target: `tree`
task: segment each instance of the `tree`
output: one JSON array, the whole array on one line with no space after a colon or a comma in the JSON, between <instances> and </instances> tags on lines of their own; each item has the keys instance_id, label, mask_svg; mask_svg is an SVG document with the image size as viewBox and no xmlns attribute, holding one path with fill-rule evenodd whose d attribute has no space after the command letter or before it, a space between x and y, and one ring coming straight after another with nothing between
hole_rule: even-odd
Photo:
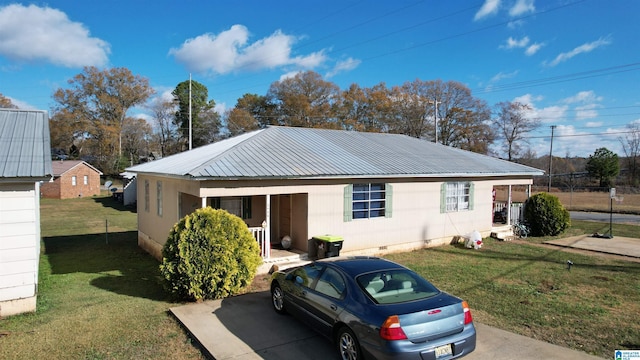
<instances>
[{"instance_id":1,"label":"tree","mask_svg":"<svg viewBox=\"0 0 640 360\"><path fill-rule=\"evenodd\" d=\"M275 105L269 102L267 97L254 94L244 94L237 102L235 107L226 113L227 128L232 136L257 129L264 128L268 125L273 124L277 124L277 120L274 116Z\"/></svg>"},{"instance_id":2,"label":"tree","mask_svg":"<svg viewBox=\"0 0 640 360\"><path fill-rule=\"evenodd\" d=\"M533 236L555 236L564 232L570 225L570 212L566 210L557 197L547 193L539 193L532 196L525 202L524 211L524 216L525 222L529 227Z\"/></svg>"},{"instance_id":3,"label":"tree","mask_svg":"<svg viewBox=\"0 0 640 360\"><path fill-rule=\"evenodd\" d=\"M590 155L586 165L586 170L590 176L599 180L599 187L610 187L612 184L612 179L618 175L620 169L618 155L603 147L596 150L593 155Z\"/></svg>"},{"instance_id":4,"label":"tree","mask_svg":"<svg viewBox=\"0 0 640 360\"><path fill-rule=\"evenodd\" d=\"M129 163L131 166L140 162L140 157L142 156L146 157L149 153L149 145L152 135L152 131L151 127L146 120L139 118L134 118L126 117L123 127L123 148L126 154L129 155Z\"/></svg>"},{"instance_id":5,"label":"tree","mask_svg":"<svg viewBox=\"0 0 640 360\"><path fill-rule=\"evenodd\" d=\"M270 87L267 94L268 101L276 106L275 111L277 115L279 124L289 126L324 128L338 128L333 115L332 107L339 92L337 85L323 80L320 75L312 71L307 71L274 83Z\"/></svg>"},{"instance_id":6,"label":"tree","mask_svg":"<svg viewBox=\"0 0 640 360\"><path fill-rule=\"evenodd\" d=\"M162 157L177 153L181 150L179 128L175 118L176 106L172 101L166 101L160 100L153 103L149 108L152 112L153 118L156 124L154 136L155 142L159 145L160 153Z\"/></svg>"},{"instance_id":7,"label":"tree","mask_svg":"<svg viewBox=\"0 0 640 360\"><path fill-rule=\"evenodd\" d=\"M640 122L635 122L627 125L628 132L624 136L619 138L623 148L627 165L629 184L637 186L640 181L640 171L639 167L640 157Z\"/></svg>"},{"instance_id":8,"label":"tree","mask_svg":"<svg viewBox=\"0 0 640 360\"><path fill-rule=\"evenodd\" d=\"M531 110L531 106L517 102L501 102L496 105L497 109L497 116L493 121L493 126L498 138L504 140L503 148L507 155L508 161L513 161L514 157L520 154L522 149L519 142L526 142L526 135L540 126L540 120L529 116Z\"/></svg>"},{"instance_id":9,"label":"tree","mask_svg":"<svg viewBox=\"0 0 640 360\"><path fill-rule=\"evenodd\" d=\"M61 113L59 121L71 121L77 123L86 121L86 126L83 136L94 141L93 147L98 159L98 166L106 172L117 171L122 150L123 125L129 110L134 106L144 103L154 92L146 78L135 76L127 68L113 68L100 71L95 67L85 67L82 73L68 81L70 89L57 89L53 96L58 105L54 109L54 113Z\"/></svg>"},{"instance_id":10,"label":"tree","mask_svg":"<svg viewBox=\"0 0 640 360\"><path fill-rule=\"evenodd\" d=\"M8 108L17 109L18 107L12 103L10 99L4 96L4 95L0 93L0 108Z\"/></svg>"},{"instance_id":11,"label":"tree","mask_svg":"<svg viewBox=\"0 0 640 360\"><path fill-rule=\"evenodd\" d=\"M353 84L346 90L341 92L337 98L334 107L335 116L342 129L369 132L384 132L388 131L390 119L391 105L390 91L383 82L371 88L361 88L357 84Z\"/></svg>"},{"instance_id":12,"label":"tree","mask_svg":"<svg viewBox=\"0 0 640 360\"><path fill-rule=\"evenodd\" d=\"M206 86L194 80L180 82L172 92L175 101L178 106L176 113L176 123L179 125L182 136L188 145L190 129L191 133L192 147L197 147L211 143L215 140L221 126L220 117L214 110L215 104L214 100L208 100L208 90ZM191 128L189 119L190 110L191 103Z\"/></svg>"}]
</instances>

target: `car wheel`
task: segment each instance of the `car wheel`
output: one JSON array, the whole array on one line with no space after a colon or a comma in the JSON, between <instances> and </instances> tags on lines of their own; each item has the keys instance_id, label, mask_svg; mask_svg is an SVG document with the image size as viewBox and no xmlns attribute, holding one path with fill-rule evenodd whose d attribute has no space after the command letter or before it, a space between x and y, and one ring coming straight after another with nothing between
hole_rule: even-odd
<instances>
[{"instance_id":1,"label":"car wheel","mask_svg":"<svg viewBox=\"0 0 640 360\"><path fill-rule=\"evenodd\" d=\"M338 333L337 342L337 346L340 357L344 360L358 360L362 359L360 348L358 341L354 333L350 329L346 327L342 327Z\"/></svg>"},{"instance_id":2,"label":"car wheel","mask_svg":"<svg viewBox=\"0 0 640 360\"><path fill-rule=\"evenodd\" d=\"M272 304L275 311L280 314L285 314L286 310L284 304L284 293L278 283L274 283L271 288L271 292Z\"/></svg>"}]
</instances>

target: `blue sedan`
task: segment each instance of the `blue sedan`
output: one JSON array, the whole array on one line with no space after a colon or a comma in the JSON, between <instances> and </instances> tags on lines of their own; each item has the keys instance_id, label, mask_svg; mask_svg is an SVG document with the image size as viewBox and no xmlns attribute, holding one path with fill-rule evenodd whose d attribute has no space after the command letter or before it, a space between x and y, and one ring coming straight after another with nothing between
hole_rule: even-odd
<instances>
[{"instance_id":1,"label":"blue sedan","mask_svg":"<svg viewBox=\"0 0 640 360\"><path fill-rule=\"evenodd\" d=\"M316 261L306 265L275 272L272 277L271 290L272 303L275 311L282 314L290 313L333 341L342 359L356 360L363 359L400 359L443 360L461 357L474 351L476 343L476 333L469 307L465 301L441 291L416 273L401 265L384 259L372 257L334 257Z\"/></svg>"}]
</instances>

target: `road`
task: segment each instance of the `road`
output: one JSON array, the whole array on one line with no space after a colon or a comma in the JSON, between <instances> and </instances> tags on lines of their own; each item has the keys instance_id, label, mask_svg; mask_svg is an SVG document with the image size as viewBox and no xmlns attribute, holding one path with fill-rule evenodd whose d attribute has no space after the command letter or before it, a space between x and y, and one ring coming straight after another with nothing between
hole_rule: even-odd
<instances>
[{"instance_id":1,"label":"road","mask_svg":"<svg viewBox=\"0 0 640 360\"><path fill-rule=\"evenodd\" d=\"M570 214L572 220L580 220L591 221L604 222L609 223L611 218L611 222L619 224L628 224L633 225L640 226L640 215L627 214L623 214L613 213L612 215L608 213L592 212L583 212L571 211Z\"/></svg>"}]
</instances>

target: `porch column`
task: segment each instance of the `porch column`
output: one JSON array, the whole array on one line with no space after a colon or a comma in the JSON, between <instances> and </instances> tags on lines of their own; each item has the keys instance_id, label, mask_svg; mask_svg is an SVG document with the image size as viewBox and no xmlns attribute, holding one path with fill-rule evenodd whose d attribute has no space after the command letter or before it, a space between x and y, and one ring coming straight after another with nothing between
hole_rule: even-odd
<instances>
[{"instance_id":1,"label":"porch column","mask_svg":"<svg viewBox=\"0 0 640 360\"><path fill-rule=\"evenodd\" d=\"M207 199L208 198L205 197L201 198L201 206L202 208L206 208L207 206Z\"/></svg>"},{"instance_id":2,"label":"porch column","mask_svg":"<svg viewBox=\"0 0 640 360\"><path fill-rule=\"evenodd\" d=\"M271 195L267 193L266 197L265 206L265 215L266 219L265 220L267 225L265 230L265 241L267 246L271 246L270 236L271 228L270 212L271 200Z\"/></svg>"},{"instance_id":3,"label":"porch column","mask_svg":"<svg viewBox=\"0 0 640 360\"><path fill-rule=\"evenodd\" d=\"M507 208L507 220L506 218L507 224L511 225L511 214L512 194L512 186L510 185L508 185L508 189Z\"/></svg>"},{"instance_id":4,"label":"porch column","mask_svg":"<svg viewBox=\"0 0 640 360\"><path fill-rule=\"evenodd\" d=\"M529 184L527 190L527 198L528 200L531 196L531 192L532 186L533 185Z\"/></svg>"}]
</instances>

